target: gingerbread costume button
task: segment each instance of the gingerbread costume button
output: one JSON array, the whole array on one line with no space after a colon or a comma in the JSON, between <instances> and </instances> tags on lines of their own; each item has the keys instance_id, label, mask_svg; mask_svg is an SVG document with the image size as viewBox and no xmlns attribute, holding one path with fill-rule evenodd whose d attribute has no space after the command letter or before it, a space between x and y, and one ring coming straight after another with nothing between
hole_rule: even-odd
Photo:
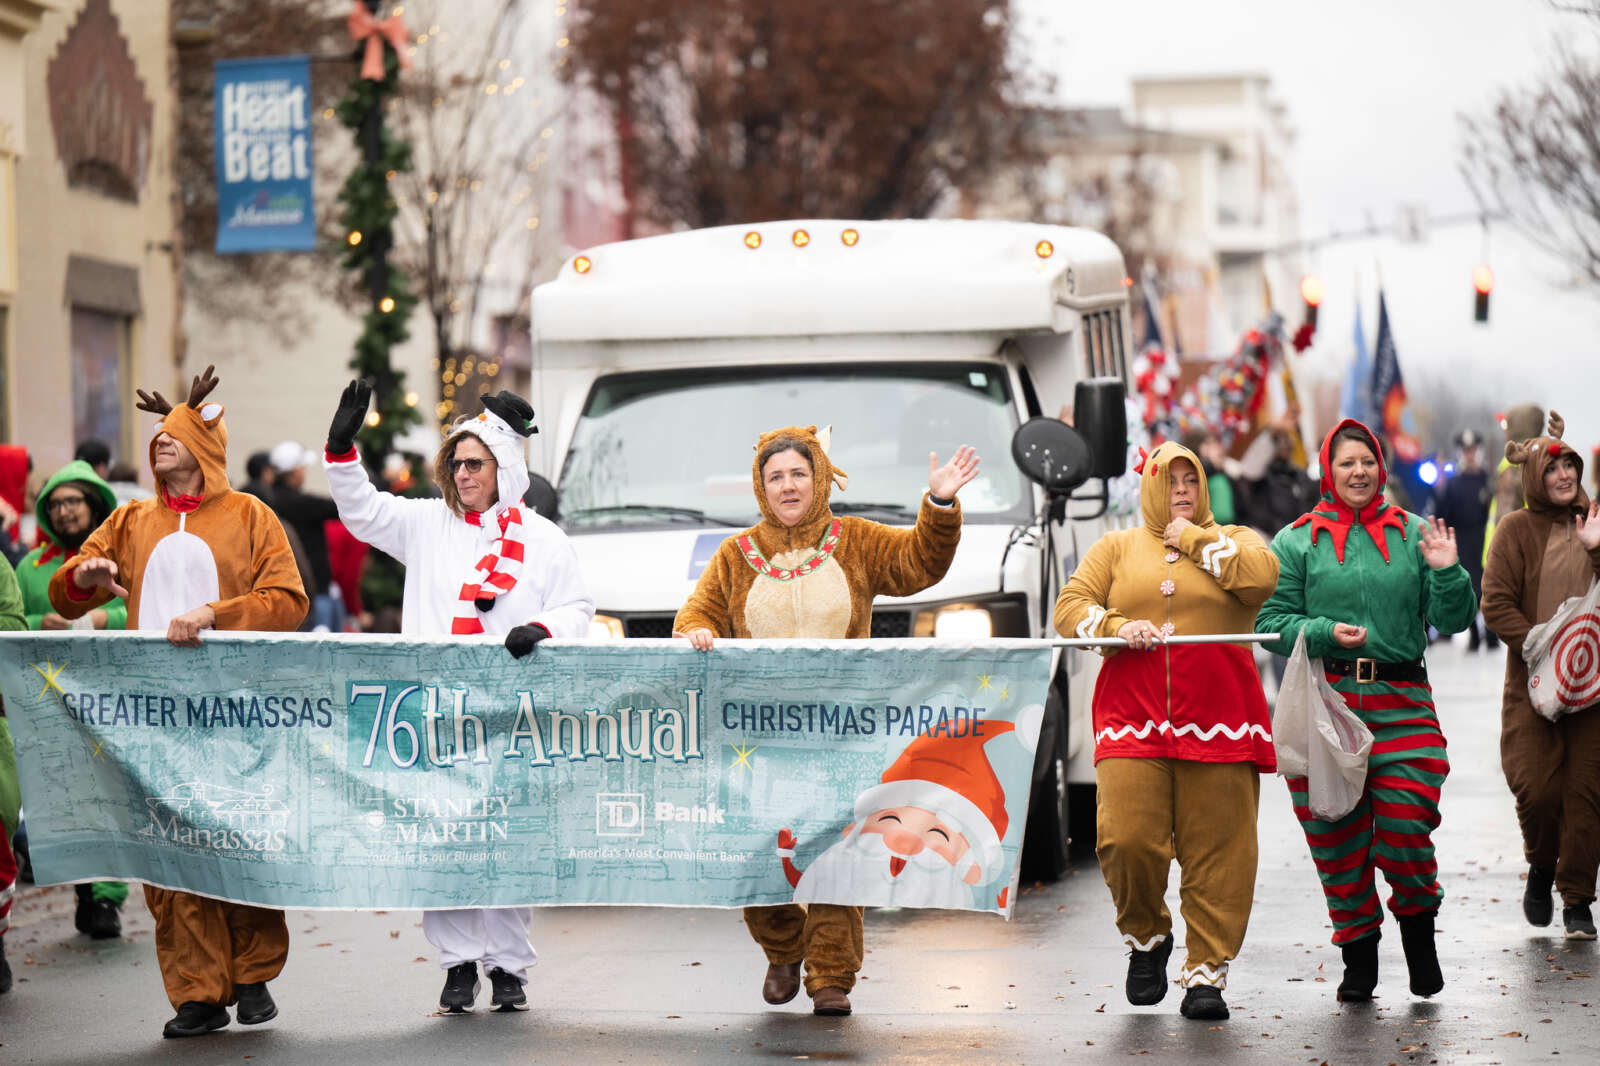
<instances>
[{"instance_id":1,"label":"gingerbread costume button","mask_svg":"<svg viewBox=\"0 0 1600 1066\"><path fill-rule=\"evenodd\" d=\"M1172 622L1168 621L1161 626L1159 632L1163 638L1171 637L1175 632L1175 626Z\"/></svg>"},{"instance_id":2,"label":"gingerbread costume button","mask_svg":"<svg viewBox=\"0 0 1600 1066\"><path fill-rule=\"evenodd\" d=\"M1162 582L1160 586L1160 591L1164 596L1171 597L1175 592L1176 585L1170 578Z\"/></svg>"},{"instance_id":3,"label":"gingerbread costume button","mask_svg":"<svg viewBox=\"0 0 1600 1066\"><path fill-rule=\"evenodd\" d=\"M1180 559L1180 554L1175 550L1166 552L1164 558L1166 563L1171 564L1175 563Z\"/></svg>"}]
</instances>

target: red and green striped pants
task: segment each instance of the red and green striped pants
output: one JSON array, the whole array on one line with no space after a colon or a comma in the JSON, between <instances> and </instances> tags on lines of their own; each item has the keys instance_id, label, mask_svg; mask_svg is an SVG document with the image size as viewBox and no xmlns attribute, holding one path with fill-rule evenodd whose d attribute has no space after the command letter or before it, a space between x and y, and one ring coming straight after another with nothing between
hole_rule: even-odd
<instances>
[{"instance_id":1,"label":"red and green striped pants","mask_svg":"<svg viewBox=\"0 0 1600 1066\"><path fill-rule=\"evenodd\" d=\"M1391 891L1386 905L1398 917L1435 911L1443 900L1431 834L1440 822L1439 803L1441 788L1449 769L1446 747L1427 683L1356 683L1354 679L1328 675L1328 679L1374 733L1364 794L1352 812L1337 821L1320 821L1308 810L1305 778L1287 779L1295 812L1306 835L1334 927L1333 944L1345 944L1375 933L1383 922L1375 873L1381 869Z\"/></svg>"}]
</instances>

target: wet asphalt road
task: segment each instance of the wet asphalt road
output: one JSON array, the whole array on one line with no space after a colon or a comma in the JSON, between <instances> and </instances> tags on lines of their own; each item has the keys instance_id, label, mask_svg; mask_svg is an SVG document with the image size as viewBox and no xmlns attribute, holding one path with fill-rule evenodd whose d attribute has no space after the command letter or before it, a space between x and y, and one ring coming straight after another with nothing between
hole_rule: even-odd
<instances>
[{"instance_id":1,"label":"wet asphalt road","mask_svg":"<svg viewBox=\"0 0 1600 1066\"><path fill-rule=\"evenodd\" d=\"M534 918L541 963L532 974L528 1013L435 1017L432 1009L441 981L415 912L292 912L290 963L272 987L281 1016L262 1027L233 1026L203 1040L162 1041L159 1029L169 1014L156 970L150 919L135 889L121 941L94 944L73 932L71 889L24 887L5 946L19 982L0 1002L0 1064L97 1062L394 1064L415 1062L682 1063L818 1061L916 1063L1191 1061L1345 1064L1595 1062L1600 1039L1596 944L1566 944L1557 927L1533 930L1521 920L1522 851L1497 751L1501 654L1477 656L1447 645L1429 657L1452 761L1437 844L1447 898L1438 924L1446 990L1427 1001L1409 995L1396 927L1387 923L1378 1000L1368 1007L1343 1007L1333 999L1341 968L1309 857L1279 778L1263 782L1260 870L1249 938L1229 977L1230 1021L1196 1024L1178 1016L1179 989L1154 1008L1133 1008L1121 995L1126 958L1114 928L1108 893L1087 851L1067 879L1022 892L1014 921L936 912L868 913L867 958L850 1019L813 1018L804 999L770 1009L758 997L764 964L735 911L631 908L543 909Z\"/></svg>"}]
</instances>

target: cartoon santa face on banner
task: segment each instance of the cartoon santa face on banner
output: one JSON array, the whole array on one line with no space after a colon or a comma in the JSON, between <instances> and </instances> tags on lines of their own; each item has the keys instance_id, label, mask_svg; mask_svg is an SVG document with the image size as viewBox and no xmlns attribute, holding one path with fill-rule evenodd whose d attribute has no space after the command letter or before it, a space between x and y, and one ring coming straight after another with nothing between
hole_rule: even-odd
<instances>
[{"instance_id":1,"label":"cartoon santa face on banner","mask_svg":"<svg viewBox=\"0 0 1600 1066\"><path fill-rule=\"evenodd\" d=\"M1011 732L1032 756L1042 718L1042 706L1027 707L1016 722L985 722L974 735L959 737L923 735L913 740L874 786L862 792L855 804L856 820L843 828L843 839L827 848L803 873L792 864L796 839L787 827L779 833L779 853L796 902L971 909L977 899L976 890L1004 874L1001 847L1009 822L1003 789L983 749L987 740Z\"/></svg>"}]
</instances>

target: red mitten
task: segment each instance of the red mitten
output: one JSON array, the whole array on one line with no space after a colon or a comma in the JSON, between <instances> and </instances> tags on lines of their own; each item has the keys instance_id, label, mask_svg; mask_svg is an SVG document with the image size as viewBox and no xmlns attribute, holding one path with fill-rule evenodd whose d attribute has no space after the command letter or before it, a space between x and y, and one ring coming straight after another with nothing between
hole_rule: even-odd
<instances>
[{"instance_id":1,"label":"red mitten","mask_svg":"<svg viewBox=\"0 0 1600 1066\"><path fill-rule=\"evenodd\" d=\"M793 850L797 843L797 839L789 828L784 828L779 831L778 840L779 848L785 850Z\"/></svg>"}]
</instances>

